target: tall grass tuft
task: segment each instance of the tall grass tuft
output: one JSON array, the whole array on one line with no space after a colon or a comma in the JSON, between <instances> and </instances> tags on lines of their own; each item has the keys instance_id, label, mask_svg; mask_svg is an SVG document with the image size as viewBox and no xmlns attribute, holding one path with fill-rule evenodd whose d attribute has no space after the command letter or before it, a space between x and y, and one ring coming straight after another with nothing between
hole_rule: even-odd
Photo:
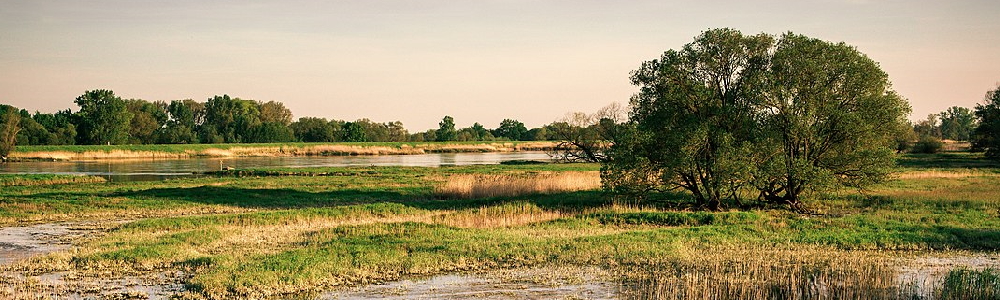
<instances>
[{"instance_id":1,"label":"tall grass tuft","mask_svg":"<svg viewBox=\"0 0 1000 300\"><path fill-rule=\"evenodd\" d=\"M486 206L476 209L459 211L449 214L444 214L434 217L433 222L438 224L442 224L455 227L468 228L490 228L519 226L533 223L554 220L566 215L558 211L551 211L543 209L534 204L520 201L493 206Z\"/></svg>"},{"instance_id":2,"label":"tall grass tuft","mask_svg":"<svg viewBox=\"0 0 1000 300\"><path fill-rule=\"evenodd\" d=\"M1000 270L989 268L981 270L957 269L948 272L944 279L942 284L935 290L935 299L966 299L970 300L989 299L1000 299Z\"/></svg>"},{"instance_id":3,"label":"tall grass tuft","mask_svg":"<svg viewBox=\"0 0 1000 300\"><path fill-rule=\"evenodd\" d=\"M752 247L746 248L699 250L677 259L656 261L635 266L624 266L622 299L905 299L911 291L897 280L896 269L888 258L877 255L841 251L819 247L803 246L798 249L775 247Z\"/></svg>"},{"instance_id":4,"label":"tall grass tuft","mask_svg":"<svg viewBox=\"0 0 1000 300\"><path fill-rule=\"evenodd\" d=\"M464 175L454 175L448 178L445 184L437 188L435 192L438 196L455 199L470 199L496 197L510 197L533 194L545 194L597 189L601 186L599 172L561 172L559 173L519 174L508 174L498 175L486 174Z\"/></svg>"}]
</instances>

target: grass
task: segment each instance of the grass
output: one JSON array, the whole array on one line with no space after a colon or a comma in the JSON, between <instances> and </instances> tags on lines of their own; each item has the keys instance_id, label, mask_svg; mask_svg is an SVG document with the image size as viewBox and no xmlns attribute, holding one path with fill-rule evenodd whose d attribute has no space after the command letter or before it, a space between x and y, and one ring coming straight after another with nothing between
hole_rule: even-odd
<instances>
[{"instance_id":1,"label":"grass","mask_svg":"<svg viewBox=\"0 0 1000 300\"><path fill-rule=\"evenodd\" d=\"M27 186L50 185L55 185L79 183L101 183L107 181L103 177L95 176L58 175L52 174L0 174L0 186Z\"/></svg>"},{"instance_id":2,"label":"grass","mask_svg":"<svg viewBox=\"0 0 1000 300\"><path fill-rule=\"evenodd\" d=\"M993 268L989 268L981 270L974 270L959 268L948 272L943 281L942 285L935 290L934 295L936 299L976 299L974 300L996 299L1000 298L1000 270Z\"/></svg>"},{"instance_id":3,"label":"grass","mask_svg":"<svg viewBox=\"0 0 1000 300\"><path fill-rule=\"evenodd\" d=\"M893 278L906 257L928 253L960 251L997 251L1000 247L1000 192L1000 179L989 164L965 155L940 166L928 162L948 158L909 156L901 177L860 194L850 189L817 196L809 204L819 215L801 215L764 207L744 211L702 212L678 210L649 203L640 205L616 203L594 190L596 164L487 165L432 168L400 167L262 169L222 176L153 182L85 183L56 186L10 186L0 190L0 225L100 219L135 219L103 234L78 241L73 250L32 258L6 269L30 275L56 271L73 273L78 278L127 276L165 271L182 272L188 291L178 297L195 299L262 298L312 295L331 288L443 273L548 265L583 265L603 267L622 279L624 298L773 298L815 299L907 297L913 291ZM995 286L996 271L958 273L939 287L938 295ZM27 283L10 278L3 286L23 286ZM671 194L675 199L685 200L685 194Z\"/></svg>"}]
</instances>

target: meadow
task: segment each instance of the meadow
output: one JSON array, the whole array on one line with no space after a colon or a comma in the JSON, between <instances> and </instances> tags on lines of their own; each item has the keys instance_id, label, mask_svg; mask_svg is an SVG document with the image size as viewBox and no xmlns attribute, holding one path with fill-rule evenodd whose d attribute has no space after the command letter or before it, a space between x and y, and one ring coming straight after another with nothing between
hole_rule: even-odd
<instances>
[{"instance_id":1,"label":"meadow","mask_svg":"<svg viewBox=\"0 0 1000 300\"><path fill-rule=\"evenodd\" d=\"M143 292L115 290L89 283L110 278L137 278L157 284L182 286L173 297L184 299L314 298L329 290L429 275L554 266L594 266L610 273L621 299L757 298L800 299L888 298L995 299L1000 296L1000 281L995 262L1000 243L1000 171L997 164L969 154L904 156L897 178L868 190L840 190L810 195L809 214L794 214L785 208L751 204L714 213L687 209L688 194L670 193L653 202L634 202L601 194L598 164L485 165L430 168L398 167L264 169L222 173L218 176L149 182L70 182L48 185L9 185L0 190L0 225L8 227L47 223L92 224L98 231L74 241L71 249L31 258L1 267L0 298L35 298L83 294L122 298L145 298ZM928 287L905 273L926 258L973 257L984 260L986 267L949 267ZM61 281L41 280L58 273Z\"/></svg>"}]
</instances>

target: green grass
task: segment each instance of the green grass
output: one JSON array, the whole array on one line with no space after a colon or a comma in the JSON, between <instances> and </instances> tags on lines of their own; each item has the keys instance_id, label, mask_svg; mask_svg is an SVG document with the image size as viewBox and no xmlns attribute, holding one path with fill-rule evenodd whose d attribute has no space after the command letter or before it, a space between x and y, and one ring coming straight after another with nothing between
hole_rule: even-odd
<instances>
[{"instance_id":1,"label":"green grass","mask_svg":"<svg viewBox=\"0 0 1000 300\"><path fill-rule=\"evenodd\" d=\"M90 183L105 182L104 178L96 176L59 175L55 174L0 174L0 186L26 186L49 185L80 183Z\"/></svg>"},{"instance_id":2,"label":"green grass","mask_svg":"<svg viewBox=\"0 0 1000 300\"><path fill-rule=\"evenodd\" d=\"M814 265L796 251L800 248L819 253L825 251L845 257L949 251L998 251L1000 240L1000 177L970 172L968 176L913 178L888 182L862 194L847 190L817 196L807 203L821 215L799 215L777 207L721 212L678 211L668 207L619 205L597 191L463 200L442 200L434 195L434 188L455 174L531 173L599 170L596 164L541 164L537 165L489 165L430 168L402 167L257 169L285 176L223 176L152 182L77 184L61 186L6 187L0 191L0 223L9 224L107 218L137 218L104 235L79 242L76 251L29 261L21 268L72 271L100 270L106 274L129 274L162 270L185 270L193 275L185 281L193 296L213 298L254 298L313 293L332 287L383 281L409 276L550 264L571 264L637 268L665 262L682 270L716 271L674 263L721 249L790 249L805 275L815 268L822 274L842 274L819 261ZM993 171L991 164L969 156L954 158L949 154L939 157L909 156L903 167L906 171L973 166ZM459 225L467 218L506 220L541 216L545 218L517 225ZM776 261L757 266L767 270L781 267ZM957 161L935 166L933 161L953 159Z\"/></svg>"},{"instance_id":3,"label":"green grass","mask_svg":"<svg viewBox=\"0 0 1000 300\"><path fill-rule=\"evenodd\" d=\"M986 159L984 159L982 153L956 152L951 153L929 154L905 154L897 163L902 167L909 170L934 169L993 169L1000 168L1000 162Z\"/></svg>"},{"instance_id":4,"label":"green grass","mask_svg":"<svg viewBox=\"0 0 1000 300\"><path fill-rule=\"evenodd\" d=\"M1000 298L1000 270L990 268L979 270L961 269L952 270L945 276L943 284L935 290L935 299L974 299L976 300L995 299Z\"/></svg>"}]
</instances>

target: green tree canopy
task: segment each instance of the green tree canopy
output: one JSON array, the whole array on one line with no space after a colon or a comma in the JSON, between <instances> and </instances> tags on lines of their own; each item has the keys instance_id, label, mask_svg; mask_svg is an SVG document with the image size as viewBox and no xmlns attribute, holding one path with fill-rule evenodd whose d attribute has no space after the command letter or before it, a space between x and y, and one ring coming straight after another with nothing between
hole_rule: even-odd
<instances>
[{"instance_id":1,"label":"green tree canopy","mask_svg":"<svg viewBox=\"0 0 1000 300\"><path fill-rule=\"evenodd\" d=\"M17 143L17 136L20 130L21 116L19 110L9 105L0 105L0 159L5 163L10 153L14 151Z\"/></svg>"},{"instance_id":2,"label":"green tree canopy","mask_svg":"<svg viewBox=\"0 0 1000 300\"><path fill-rule=\"evenodd\" d=\"M290 127L298 140L304 142L333 142L339 140L337 134L340 129L340 125L336 122L331 122L324 118L308 117L302 117L290 125Z\"/></svg>"},{"instance_id":3,"label":"green tree canopy","mask_svg":"<svg viewBox=\"0 0 1000 300\"><path fill-rule=\"evenodd\" d=\"M494 137L501 138L505 138L512 141L518 141L523 139L526 135L528 130L522 122L512 119L503 119L498 128L495 129L493 133Z\"/></svg>"},{"instance_id":4,"label":"green tree canopy","mask_svg":"<svg viewBox=\"0 0 1000 300\"><path fill-rule=\"evenodd\" d=\"M139 99L125 100L127 109L133 116L129 129L130 143L139 144L152 144L158 142L157 134L159 134L162 127L166 125L169 117L168 112L168 104L161 102L154 103Z\"/></svg>"},{"instance_id":5,"label":"green tree canopy","mask_svg":"<svg viewBox=\"0 0 1000 300\"><path fill-rule=\"evenodd\" d=\"M770 88L762 106L754 109L762 112L764 123L762 136L766 138L756 149L768 149L767 153L778 154L766 156L754 181L764 199L798 206L802 192L838 185L856 187L862 187L885 179L894 165L895 136L902 132L907 124L905 117L910 111L908 103L892 90L888 77L875 62L852 47L843 43L832 43L800 35L785 34L780 40L770 62L769 75ZM781 145L769 149L767 145Z\"/></svg>"},{"instance_id":6,"label":"green tree canopy","mask_svg":"<svg viewBox=\"0 0 1000 300\"><path fill-rule=\"evenodd\" d=\"M81 144L122 144L128 142L130 126L133 116L128 110L126 102L115 95L113 91L107 90L86 91L74 101L81 109L77 114L80 123L77 129L79 133L78 138Z\"/></svg>"},{"instance_id":7,"label":"green tree canopy","mask_svg":"<svg viewBox=\"0 0 1000 300\"><path fill-rule=\"evenodd\" d=\"M965 107L954 106L939 114L940 120L940 130L943 139L947 139L961 141L970 141L974 131L976 118L972 110Z\"/></svg>"},{"instance_id":8,"label":"green tree canopy","mask_svg":"<svg viewBox=\"0 0 1000 300\"><path fill-rule=\"evenodd\" d=\"M445 116L439 124L439 128L435 133L435 141L455 141L457 137L457 132L455 127L454 120L451 116Z\"/></svg>"},{"instance_id":9,"label":"green tree canopy","mask_svg":"<svg viewBox=\"0 0 1000 300\"><path fill-rule=\"evenodd\" d=\"M979 124L974 133L974 139L973 148L979 151L985 151L985 156L994 159L1000 160L1000 85L994 90L987 92L984 103L977 105L975 113Z\"/></svg>"},{"instance_id":10,"label":"green tree canopy","mask_svg":"<svg viewBox=\"0 0 1000 300\"><path fill-rule=\"evenodd\" d=\"M646 62L632 75L632 82L641 89L632 99L629 123L618 129L619 136L601 173L607 190L645 195L652 191L680 188L691 192L698 206L719 210L724 199L738 200L745 187L756 187L760 192L760 199L791 204L798 208L800 193L832 185L861 186L884 179L893 163L894 135L903 128L909 107L905 100L892 91L886 75L876 63L848 45L827 42L789 33L777 38L767 34L745 35L733 29L708 30L680 50L668 50L659 59Z\"/></svg>"},{"instance_id":11,"label":"green tree canopy","mask_svg":"<svg viewBox=\"0 0 1000 300\"><path fill-rule=\"evenodd\" d=\"M365 128L361 125L356 122L346 122L343 126L343 141L348 142L364 142L368 141Z\"/></svg>"},{"instance_id":12,"label":"green tree canopy","mask_svg":"<svg viewBox=\"0 0 1000 300\"><path fill-rule=\"evenodd\" d=\"M217 141L233 143L245 142L249 140L250 131L261 123L259 105L256 101L231 98L227 95L215 96L207 101L205 105L206 119L203 130L203 140L210 141Z\"/></svg>"}]
</instances>

